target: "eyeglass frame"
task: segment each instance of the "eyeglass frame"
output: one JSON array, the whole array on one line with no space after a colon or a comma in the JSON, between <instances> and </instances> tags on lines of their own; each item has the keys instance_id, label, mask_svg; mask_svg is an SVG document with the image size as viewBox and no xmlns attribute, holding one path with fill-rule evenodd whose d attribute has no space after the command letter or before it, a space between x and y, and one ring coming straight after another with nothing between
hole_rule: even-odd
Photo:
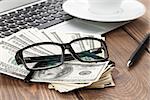
<instances>
[{"instance_id":1,"label":"eyeglass frame","mask_svg":"<svg viewBox=\"0 0 150 100\"><path fill-rule=\"evenodd\" d=\"M73 40L68 43L64 43L60 44L62 43L48 42L42 42L33 44L23 48L18 51L17 52L15 56L15 57L17 64L23 64L27 70L32 71L37 71L50 69L55 68L60 66L64 63L65 59L65 49L68 49L70 52L72 57L80 61L81 62L91 63L92 62L103 62L108 60L109 56L106 44L102 39L100 39L93 37L85 37L81 38L78 38ZM47 45L47 44L60 46L62 51L61 59L61 63L60 64L53 67L47 68L49 67L45 68L47 67L44 68L34 69L29 68L26 64L26 60L25 62L23 55L23 51L29 48L40 45ZM78 41L84 40L88 40L86 39L96 40L100 42L104 48L103 48L105 52L106 56L105 58L98 61L85 61L79 58L80 57L76 54L71 45L71 43Z\"/></svg>"}]
</instances>

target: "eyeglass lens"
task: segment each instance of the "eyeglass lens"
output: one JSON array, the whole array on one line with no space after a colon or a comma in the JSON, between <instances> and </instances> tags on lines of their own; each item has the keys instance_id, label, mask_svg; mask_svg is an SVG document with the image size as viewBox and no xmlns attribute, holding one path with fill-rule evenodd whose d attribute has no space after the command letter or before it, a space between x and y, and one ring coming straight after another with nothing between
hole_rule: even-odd
<instances>
[{"instance_id":1,"label":"eyeglass lens","mask_svg":"<svg viewBox=\"0 0 150 100\"><path fill-rule=\"evenodd\" d=\"M99 61L105 58L105 54L104 56L105 52L103 51L105 51L102 47L102 43L100 41L92 39L86 39L84 40L76 41L72 43L71 42L71 46L75 52L78 57L83 61Z\"/></svg>"},{"instance_id":2,"label":"eyeglass lens","mask_svg":"<svg viewBox=\"0 0 150 100\"><path fill-rule=\"evenodd\" d=\"M44 44L42 45L37 45L24 50L23 53L23 58L26 64L26 66L30 69L40 69L38 68L42 69L54 67L60 65L62 62L62 49L61 47L57 45ZM28 53L31 53L32 51L32 55Z\"/></svg>"}]
</instances>

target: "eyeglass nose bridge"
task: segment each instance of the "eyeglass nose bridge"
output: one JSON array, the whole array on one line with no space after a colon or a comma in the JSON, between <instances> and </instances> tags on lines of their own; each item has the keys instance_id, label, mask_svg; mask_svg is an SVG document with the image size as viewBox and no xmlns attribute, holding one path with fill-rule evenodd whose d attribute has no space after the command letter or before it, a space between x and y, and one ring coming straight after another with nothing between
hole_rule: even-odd
<instances>
[{"instance_id":1,"label":"eyeglass nose bridge","mask_svg":"<svg viewBox=\"0 0 150 100\"><path fill-rule=\"evenodd\" d=\"M71 47L72 46L68 43L65 43L64 45L63 43L64 49L70 49Z\"/></svg>"},{"instance_id":2,"label":"eyeglass nose bridge","mask_svg":"<svg viewBox=\"0 0 150 100\"><path fill-rule=\"evenodd\" d=\"M73 49L69 43L65 43L67 44L64 44L64 50L67 49L68 49L73 56L75 53Z\"/></svg>"},{"instance_id":3,"label":"eyeglass nose bridge","mask_svg":"<svg viewBox=\"0 0 150 100\"><path fill-rule=\"evenodd\" d=\"M64 52L67 48L67 51L68 49L71 54L73 58L78 59L79 59L78 56L75 55L75 52L71 46L70 43L65 43L67 44L63 44L64 48Z\"/></svg>"}]
</instances>

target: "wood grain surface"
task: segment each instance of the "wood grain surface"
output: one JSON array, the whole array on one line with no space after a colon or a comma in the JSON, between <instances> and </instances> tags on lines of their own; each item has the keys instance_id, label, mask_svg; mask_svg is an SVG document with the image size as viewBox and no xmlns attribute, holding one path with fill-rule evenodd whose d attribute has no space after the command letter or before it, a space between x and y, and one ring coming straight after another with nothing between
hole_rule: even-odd
<instances>
[{"instance_id":1,"label":"wood grain surface","mask_svg":"<svg viewBox=\"0 0 150 100\"><path fill-rule=\"evenodd\" d=\"M1 74L0 75L0 100L150 100L150 53L146 50L142 57L139 60L131 69L126 68L127 61L132 53L147 33L150 32L150 0L140 0L146 7L147 9L146 14L140 18L132 21L130 23L119 28L106 34L106 42L108 47L110 58L110 59L116 63L115 70L114 68L113 74L113 78L115 82L116 86L114 87L102 89L82 89L76 90L72 92L66 93L60 93L56 91L48 89L48 84L38 83L27 84L20 80Z\"/></svg>"}]
</instances>

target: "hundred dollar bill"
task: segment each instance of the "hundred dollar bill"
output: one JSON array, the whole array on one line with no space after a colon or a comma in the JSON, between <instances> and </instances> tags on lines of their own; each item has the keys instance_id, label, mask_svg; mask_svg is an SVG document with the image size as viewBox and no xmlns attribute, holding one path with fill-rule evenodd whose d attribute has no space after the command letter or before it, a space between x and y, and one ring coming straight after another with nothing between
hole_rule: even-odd
<instances>
[{"instance_id":1,"label":"hundred dollar bill","mask_svg":"<svg viewBox=\"0 0 150 100\"><path fill-rule=\"evenodd\" d=\"M57 68L47 70L39 71L35 73L33 78L37 80L40 79L42 79L46 81L49 80L49 82L54 83L87 83L94 82L98 80L102 74L104 69L107 67L108 63L107 61L105 62L95 63L89 64L85 63L87 64L72 64L71 62L69 63L65 63L59 67Z\"/></svg>"}]
</instances>

